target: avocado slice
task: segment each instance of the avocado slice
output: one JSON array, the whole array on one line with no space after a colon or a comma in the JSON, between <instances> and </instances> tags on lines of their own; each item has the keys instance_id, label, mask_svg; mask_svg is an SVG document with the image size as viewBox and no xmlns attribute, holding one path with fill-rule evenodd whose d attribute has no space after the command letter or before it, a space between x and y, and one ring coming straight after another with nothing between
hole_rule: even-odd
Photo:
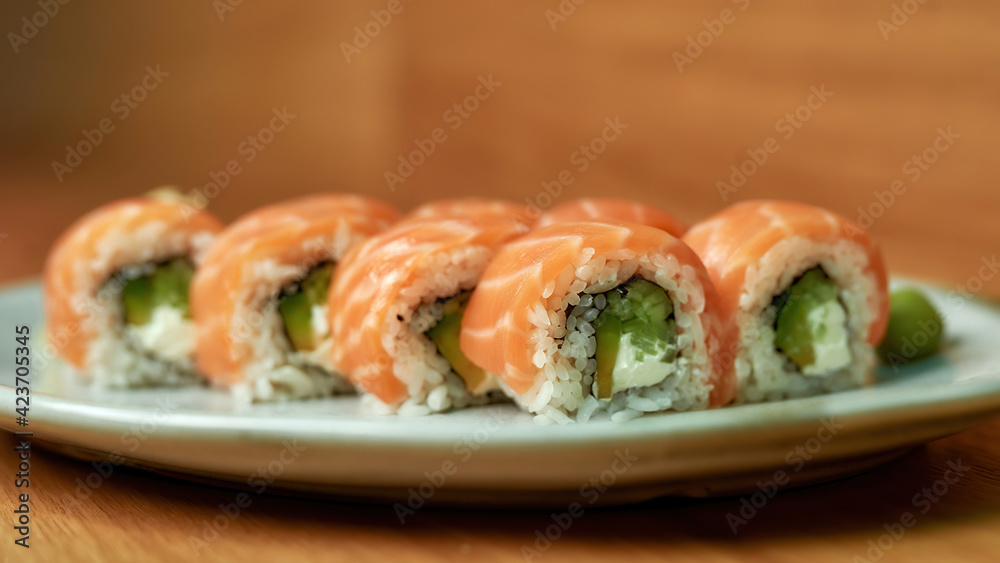
<instances>
[{"instance_id":1,"label":"avocado slice","mask_svg":"<svg viewBox=\"0 0 1000 563\"><path fill-rule=\"evenodd\" d=\"M326 302L334 266L333 262L326 262L312 269L302 281L282 292L278 299L278 309L283 321L285 331L293 348L298 351L312 351L320 344L313 328L312 318L314 306L323 306Z\"/></svg>"},{"instance_id":2,"label":"avocado slice","mask_svg":"<svg viewBox=\"0 0 1000 563\"><path fill-rule=\"evenodd\" d=\"M622 333L622 324L618 317L611 314L601 314L594 321L596 344L595 359L597 363L596 379L598 391L597 399L610 399L612 395L613 383L613 373L619 349Z\"/></svg>"},{"instance_id":3,"label":"avocado slice","mask_svg":"<svg viewBox=\"0 0 1000 563\"><path fill-rule=\"evenodd\" d=\"M314 268L301 283L301 290L312 304L321 305L326 303L329 289L331 284L334 267L333 263L328 262Z\"/></svg>"},{"instance_id":4,"label":"avocado slice","mask_svg":"<svg viewBox=\"0 0 1000 563\"><path fill-rule=\"evenodd\" d=\"M668 363L676 358L676 349L672 346L676 340L676 329L672 302L667 294L658 284L637 277L624 284L603 294L607 300L607 305L595 320L597 375L597 398L610 399L614 391L615 370L621 346L627 344L635 364L652 361Z\"/></svg>"},{"instance_id":5,"label":"avocado slice","mask_svg":"<svg viewBox=\"0 0 1000 563\"><path fill-rule=\"evenodd\" d=\"M126 281L122 291L122 299L125 315L125 320L128 325L139 326L144 325L150 321L152 314L152 275L145 275Z\"/></svg>"},{"instance_id":6,"label":"avocado slice","mask_svg":"<svg viewBox=\"0 0 1000 563\"><path fill-rule=\"evenodd\" d=\"M315 349L314 334L312 323L312 304L305 293L301 292L285 296L279 300L278 309L283 321L285 331L293 348L300 351L307 351Z\"/></svg>"},{"instance_id":7,"label":"avocado slice","mask_svg":"<svg viewBox=\"0 0 1000 563\"><path fill-rule=\"evenodd\" d=\"M803 369L815 363L816 359L814 343L823 339L826 335L826 324L815 322L816 314L825 315L830 308L839 305L837 294L837 286L819 266L804 273L784 292L776 299L777 311L775 330L775 347L787 356L798 368Z\"/></svg>"},{"instance_id":8,"label":"avocado slice","mask_svg":"<svg viewBox=\"0 0 1000 563\"><path fill-rule=\"evenodd\" d=\"M190 318L188 295L190 282L194 272L194 268L190 261L184 258L176 258L169 261L156 265L152 272L127 280L122 291L122 299L126 322L131 325L140 326L149 322L155 309L161 306L168 306L179 310L184 317Z\"/></svg>"},{"instance_id":9,"label":"avocado slice","mask_svg":"<svg viewBox=\"0 0 1000 563\"><path fill-rule=\"evenodd\" d=\"M461 321L471 292L464 292L448 300L443 303L444 315L442 319L425 333L436 345L439 353L450 362L452 368L465 382L467 389L474 390L478 389L488 377L487 372L469 360L461 349L460 342Z\"/></svg>"},{"instance_id":10,"label":"avocado slice","mask_svg":"<svg viewBox=\"0 0 1000 563\"><path fill-rule=\"evenodd\" d=\"M151 284L151 299L152 309L162 306L169 306L179 310L184 317L190 317L188 294L190 283L194 273L194 269L190 262L185 259L178 258L158 266L152 275Z\"/></svg>"}]
</instances>

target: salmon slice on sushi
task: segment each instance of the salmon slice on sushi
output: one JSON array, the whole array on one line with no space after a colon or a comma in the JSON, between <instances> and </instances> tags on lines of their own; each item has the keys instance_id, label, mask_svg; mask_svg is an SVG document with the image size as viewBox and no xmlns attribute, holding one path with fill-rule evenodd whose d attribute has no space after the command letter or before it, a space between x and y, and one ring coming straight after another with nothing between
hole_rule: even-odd
<instances>
[{"instance_id":1,"label":"salmon slice on sushi","mask_svg":"<svg viewBox=\"0 0 1000 563\"><path fill-rule=\"evenodd\" d=\"M567 222L539 228L504 246L490 264L471 297L462 323L461 348L471 361L500 376L504 389L524 408L535 414L538 423L585 421L598 412L610 414L612 420L621 421L650 412L695 410L724 405L732 400L736 388L731 363L718 361L720 351L726 348L733 334L718 310L715 293L705 268L691 249L665 231L645 225L610 220Z\"/></svg>"},{"instance_id":2,"label":"salmon slice on sushi","mask_svg":"<svg viewBox=\"0 0 1000 563\"><path fill-rule=\"evenodd\" d=\"M444 411L492 401L498 394L496 377L467 359L458 342L462 319L469 296L499 246L527 230L505 217L485 215L457 218L428 217L406 220L353 250L336 276L329 298L331 323L334 339L334 363L368 396L368 402L377 412L419 415Z\"/></svg>"},{"instance_id":3,"label":"salmon slice on sushi","mask_svg":"<svg viewBox=\"0 0 1000 563\"><path fill-rule=\"evenodd\" d=\"M212 215L162 191L159 196L152 195L121 200L102 206L79 219L60 236L49 255L44 270L44 297L49 347L77 371L100 386L125 387L186 384L200 380L195 368L196 331L190 315L188 284L223 224Z\"/></svg>"},{"instance_id":4,"label":"salmon slice on sushi","mask_svg":"<svg viewBox=\"0 0 1000 563\"><path fill-rule=\"evenodd\" d=\"M507 200L472 197L438 200L423 204L414 209L404 216L403 221L437 219L466 219L475 221L492 220L504 220L525 225L530 227L532 222L526 222L523 218L528 208L524 205Z\"/></svg>"},{"instance_id":5,"label":"salmon slice on sushi","mask_svg":"<svg viewBox=\"0 0 1000 563\"><path fill-rule=\"evenodd\" d=\"M684 238L704 262L716 286L722 304L738 331L738 339L726 354L735 359L740 402L757 402L812 395L862 386L867 382L874 349L885 332L888 315L887 275L880 250L867 232L843 217L814 206L782 201L753 201L736 204L693 226Z\"/></svg>"},{"instance_id":6,"label":"salmon slice on sushi","mask_svg":"<svg viewBox=\"0 0 1000 563\"><path fill-rule=\"evenodd\" d=\"M217 386L232 388L243 401L295 400L353 391L352 387L331 364L331 340L328 322L327 298L332 277L349 248L381 232L397 219L397 212L385 202L359 196L332 194L303 197L265 207L243 216L224 231L210 249L192 283L191 305L198 332L198 366L208 379Z\"/></svg>"},{"instance_id":7,"label":"salmon slice on sushi","mask_svg":"<svg viewBox=\"0 0 1000 563\"><path fill-rule=\"evenodd\" d=\"M651 226L665 231L675 237L681 237L687 230L686 225L666 211L643 203L626 199L610 198L580 198L556 206L541 215L538 220L536 227L548 226L555 223L585 221L602 218L631 222Z\"/></svg>"}]
</instances>

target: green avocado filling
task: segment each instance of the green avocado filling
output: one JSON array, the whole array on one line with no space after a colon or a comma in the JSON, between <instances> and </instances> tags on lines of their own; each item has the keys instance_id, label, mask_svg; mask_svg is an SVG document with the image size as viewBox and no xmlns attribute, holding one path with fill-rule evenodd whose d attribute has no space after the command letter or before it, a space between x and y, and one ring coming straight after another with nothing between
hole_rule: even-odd
<instances>
[{"instance_id":1,"label":"green avocado filling","mask_svg":"<svg viewBox=\"0 0 1000 563\"><path fill-rule=\"evenodd\" d=\"M777 311L775 330L775 347L787 356L798 368L803 369L814 364L817 356L814 344L827 338L827 324L814 322L818 315L823 317L835 306L839 307L837 286L819 266L806 272L775 300Z\"/></svg>"},{"instance_id":2,"label":"green avocado filling","mask_svg":"<svg viewBox=\"0 0 1000 563\"><path fill-rule=\"evenodd\" d=\"M122 291L122 298L126 323L135 326L141 326L150 322L154 310L161 306L168 306L178 310L186 319L190 317L188 298L189 285L195 269L190 261L184 258L177 258L156 265L151 272L126 281Z\"/></svg>"},{"instance_id":3,"label":"green avocado filling","mask_svg":"<svg viewBox=\"0 0 1000 563\"><path fill-rule=\"evenodd\" d=\"M476 389L487 379L487 373L468 359L460 347L460 341L461 321L471 293L464 292L452 298L443 301L444 315L442 319L425 333L435 344L440 354L450 363L452 368L464 381L468 389Z\"/></svg>"},{"instance_id":4,"label":"green avocado filling","mask_svg":"<svg viewBox=\"0 0 1000 563\"><path fill-rule=\"evenodd\" d=\"M597 363L596 378L598 399L610 399L614 391L615 369L620 359L620 348L627 343L632 353L630 364L637 366L651 362L670 363L676 358L676 328L673 316L673 305L666 292L656 284L640 278L634 278L625 284L603 294L607 300L607 305L594 321L596 344L595 359Z\"/></svg>"},{"instance_id":5,"label":"green avocado filling","mask_svg":"<svg viewBox=\"0 0 1000 563\"><path fill-rule=\"evenodd\" d=\"M278 298L278 309L283 321L285 332L293 348L297 351L312 351L318 346L320 336L316 334L313 325L313 307L325 306L334 268L333 262L325 262L312 269L302 281L285 289Z\"/></svg>"}]
</instances>

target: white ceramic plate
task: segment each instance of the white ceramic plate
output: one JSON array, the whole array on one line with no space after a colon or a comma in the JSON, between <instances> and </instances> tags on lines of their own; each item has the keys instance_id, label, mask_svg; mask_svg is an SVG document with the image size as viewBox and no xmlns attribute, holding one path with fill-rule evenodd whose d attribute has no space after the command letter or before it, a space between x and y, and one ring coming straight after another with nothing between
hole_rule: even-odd
<instances>
[{"instance_id":1,"label":"white ceramic plate","mask_svg":"<svg viewBox=\"0 0 1000 563\"><path fill-rule=\"evenodd\" d=\"M856 474L899 455L913 446L978 425L1000 413L1000 313L990 305L928 289L945 316L949 335L945 354L897 372L882 367L874 387L819 397L709 411L650 416L621 423L602 421L542 428L512 406L495 406L417 418L363 416L357 398L345 397L283 405L257 405L237 409L224 392L202 388L114 391L93 389L68 380L55 369L33 374L28 428L16 426L14 375L15 325L30 324L35 357L42 351L41 290L36 283L0 290L0 426L9 431L29 430L47 446L80 458L120 463L177 476L268 492L318 493L366 501L441 504L565 507L570 503L605 504L633 502L664 495L706 496L754 491L758 481L775 480L793 486ZM97 464L95 473L110 466Z\"/></svg>"}]
</instances>

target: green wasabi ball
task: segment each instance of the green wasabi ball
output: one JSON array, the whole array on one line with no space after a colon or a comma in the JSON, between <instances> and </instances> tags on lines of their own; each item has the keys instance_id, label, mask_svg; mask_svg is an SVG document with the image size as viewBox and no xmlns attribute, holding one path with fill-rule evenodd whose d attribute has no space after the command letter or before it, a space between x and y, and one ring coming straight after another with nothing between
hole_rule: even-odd
<instances>
[{"instance_id":1,"label":"green wasabi ball","mask_svg":"<svg viewBox=\"0 0 1000 563\"><path fill-rule=\"evenodd\" d=\"M922 292L913 288L905 288L893 292L890 297L890 309L888 325L885 337L877 349L882 361L895 366L923 359L933 355L940 349L944 325L941 315Z\"/></svg>"}]
</instances>

